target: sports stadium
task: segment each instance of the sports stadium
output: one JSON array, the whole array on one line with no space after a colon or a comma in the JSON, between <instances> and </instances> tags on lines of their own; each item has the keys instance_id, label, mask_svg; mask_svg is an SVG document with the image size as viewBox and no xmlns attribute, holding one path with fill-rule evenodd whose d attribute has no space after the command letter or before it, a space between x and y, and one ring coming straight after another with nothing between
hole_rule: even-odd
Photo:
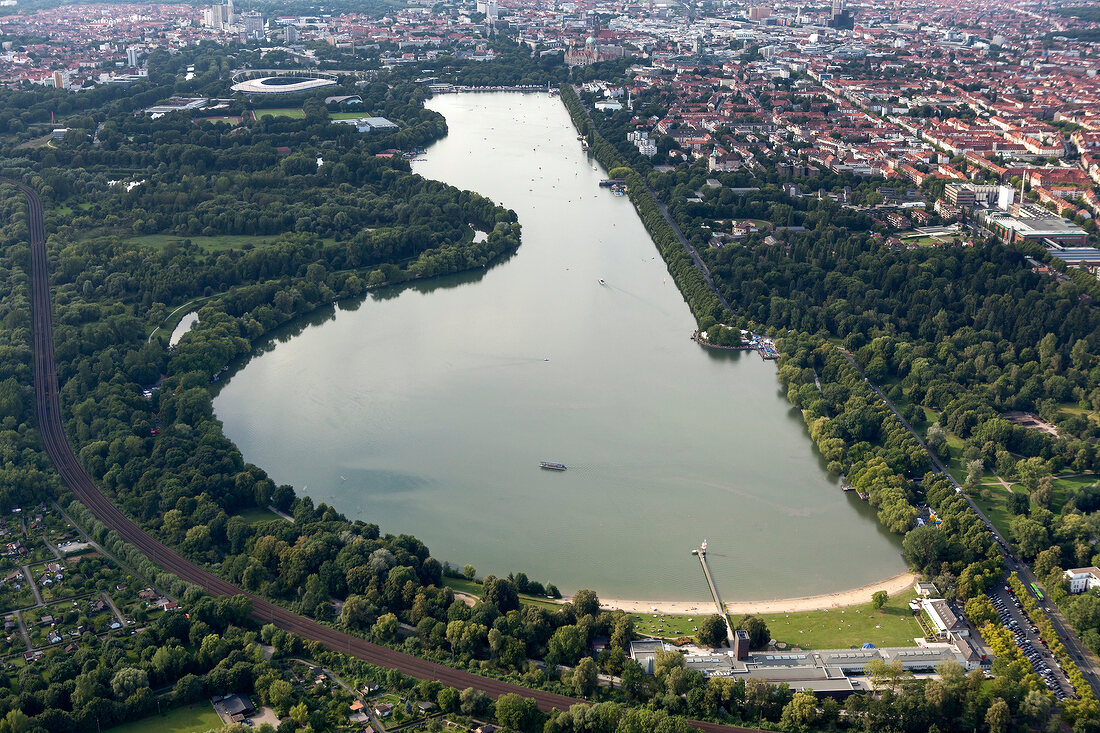
<instances>
[{"instance_id":1,"label":"sports stadium","mask_svg":"<svg viewBox=\"0 0 1100 733\"><path fill-rule=\"evenodd\" d=\"M322 88L336 85L337 81L334 76L315 72L270 72L266 74L257 74L253 72L235 75L234 82L231 88L234 92L250 95L288 95L309 92Z\"/></svg>"}]
</instances>

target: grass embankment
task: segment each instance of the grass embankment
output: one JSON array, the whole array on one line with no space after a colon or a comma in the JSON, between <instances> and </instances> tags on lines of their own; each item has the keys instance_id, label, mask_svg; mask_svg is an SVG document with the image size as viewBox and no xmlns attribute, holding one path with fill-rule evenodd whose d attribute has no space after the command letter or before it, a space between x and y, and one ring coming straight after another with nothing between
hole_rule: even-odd
<instances>
[{"instance_id":1,"label":"grass embankment","mask_svg":"<svg viewBox=\"0 0 1100 733\"><path fill-rule=\"evenodd\" d=\"M481 599L484 587L479 583L461 578L445 576L443 580L443 585L452 589L458 593L463 593ZM557 609L561 604L550 599L523 594L519 594L520 603L524 605L533 605L540 606L552 611Z\"/></svg>"},{"instance_id":2,"label":"grass embankment","mask_svg":"<svg viewBox=\"0 0 1100 733\"><path fill-rule=\"evenodd\" d=\"M109 729L106 733L204 733L209 730L219 730L223 725L221 719L207 702L174 709L163 715L156 715Z\"/></svg>"}]
</instances>

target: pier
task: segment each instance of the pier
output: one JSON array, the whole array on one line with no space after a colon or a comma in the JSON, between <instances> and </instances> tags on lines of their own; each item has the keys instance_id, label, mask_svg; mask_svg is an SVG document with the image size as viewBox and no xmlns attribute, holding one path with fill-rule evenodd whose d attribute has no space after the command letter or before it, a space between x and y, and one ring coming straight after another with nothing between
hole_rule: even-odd
<instances>
[{"instance_id":1,"label":"pier","mask_svg":"<svg viewBox=\"0 0 1100 733\"><path fill-rule=\"evenodd\" d=\"M701 563L702 568L716 606L716 610L718 614L723 620L726 626L727 632L727 639L732 649L734 641L734 633L731 626L724 606L709 568L706 557L707 543L705 539L700 548L692 552L698 556Z\"/></svg>"}]
</instances>

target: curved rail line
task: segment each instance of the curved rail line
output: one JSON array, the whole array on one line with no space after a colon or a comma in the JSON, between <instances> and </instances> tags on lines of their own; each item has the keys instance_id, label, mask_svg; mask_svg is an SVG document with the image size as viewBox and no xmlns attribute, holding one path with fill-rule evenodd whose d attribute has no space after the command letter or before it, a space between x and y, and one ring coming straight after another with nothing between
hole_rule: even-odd
<instances>
[{"instance_id":1,"label":"curved rail line","mask_svg":"<svg viewBox=\"0 0 1100 733\"><path fill-rule=\"evenodd\" d=\"M20 189L27 201L31 259L34 377L37 419L47 453L65 484L93 515L161 567L214 596L244 595L251 598L254 618L320 643L330 649L420 679L432 679L458 689L474 687L494 698L507 693L514 693L534 700L542 711L561 710L585 701L477 675L399 652L339 631L294 613L240 588L197 565L155 539L127 517L97 488L74 454L63 431L54 356L51 304L49 289L44 217L41 201L33 189L19 182L0 178L0 183L8 183ZM695 721L688 722L706 733L749 733L752 729Z\"/></svg>"}]
</instances>

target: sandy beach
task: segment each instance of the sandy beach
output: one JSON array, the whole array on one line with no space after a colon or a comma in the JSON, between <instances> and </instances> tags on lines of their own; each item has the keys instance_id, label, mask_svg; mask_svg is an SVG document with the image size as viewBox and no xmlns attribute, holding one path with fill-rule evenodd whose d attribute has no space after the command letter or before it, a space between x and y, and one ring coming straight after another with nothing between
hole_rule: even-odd
<instances>
[{"instance_id":1,"label":"sandy beach","mask_svg":"<svg viewBox=\"0 0 1100 733\"><path fill-rule=\"evenodd\" d=\"M834 593L803 597L753 601L734 601L725 603L727 612L733 615L741 615L751 613L765 614L816 610L854 605L870 602L871 596L875 591L884 590L891 595L902 593L911 588L918 578L909 572L857 588ZM608 609L619 609L634 613L688 614L712 612L714 604L705 600L687 601L656 601L613 599L601 599L601 607Z\"/></svg>"}]
</instances>

